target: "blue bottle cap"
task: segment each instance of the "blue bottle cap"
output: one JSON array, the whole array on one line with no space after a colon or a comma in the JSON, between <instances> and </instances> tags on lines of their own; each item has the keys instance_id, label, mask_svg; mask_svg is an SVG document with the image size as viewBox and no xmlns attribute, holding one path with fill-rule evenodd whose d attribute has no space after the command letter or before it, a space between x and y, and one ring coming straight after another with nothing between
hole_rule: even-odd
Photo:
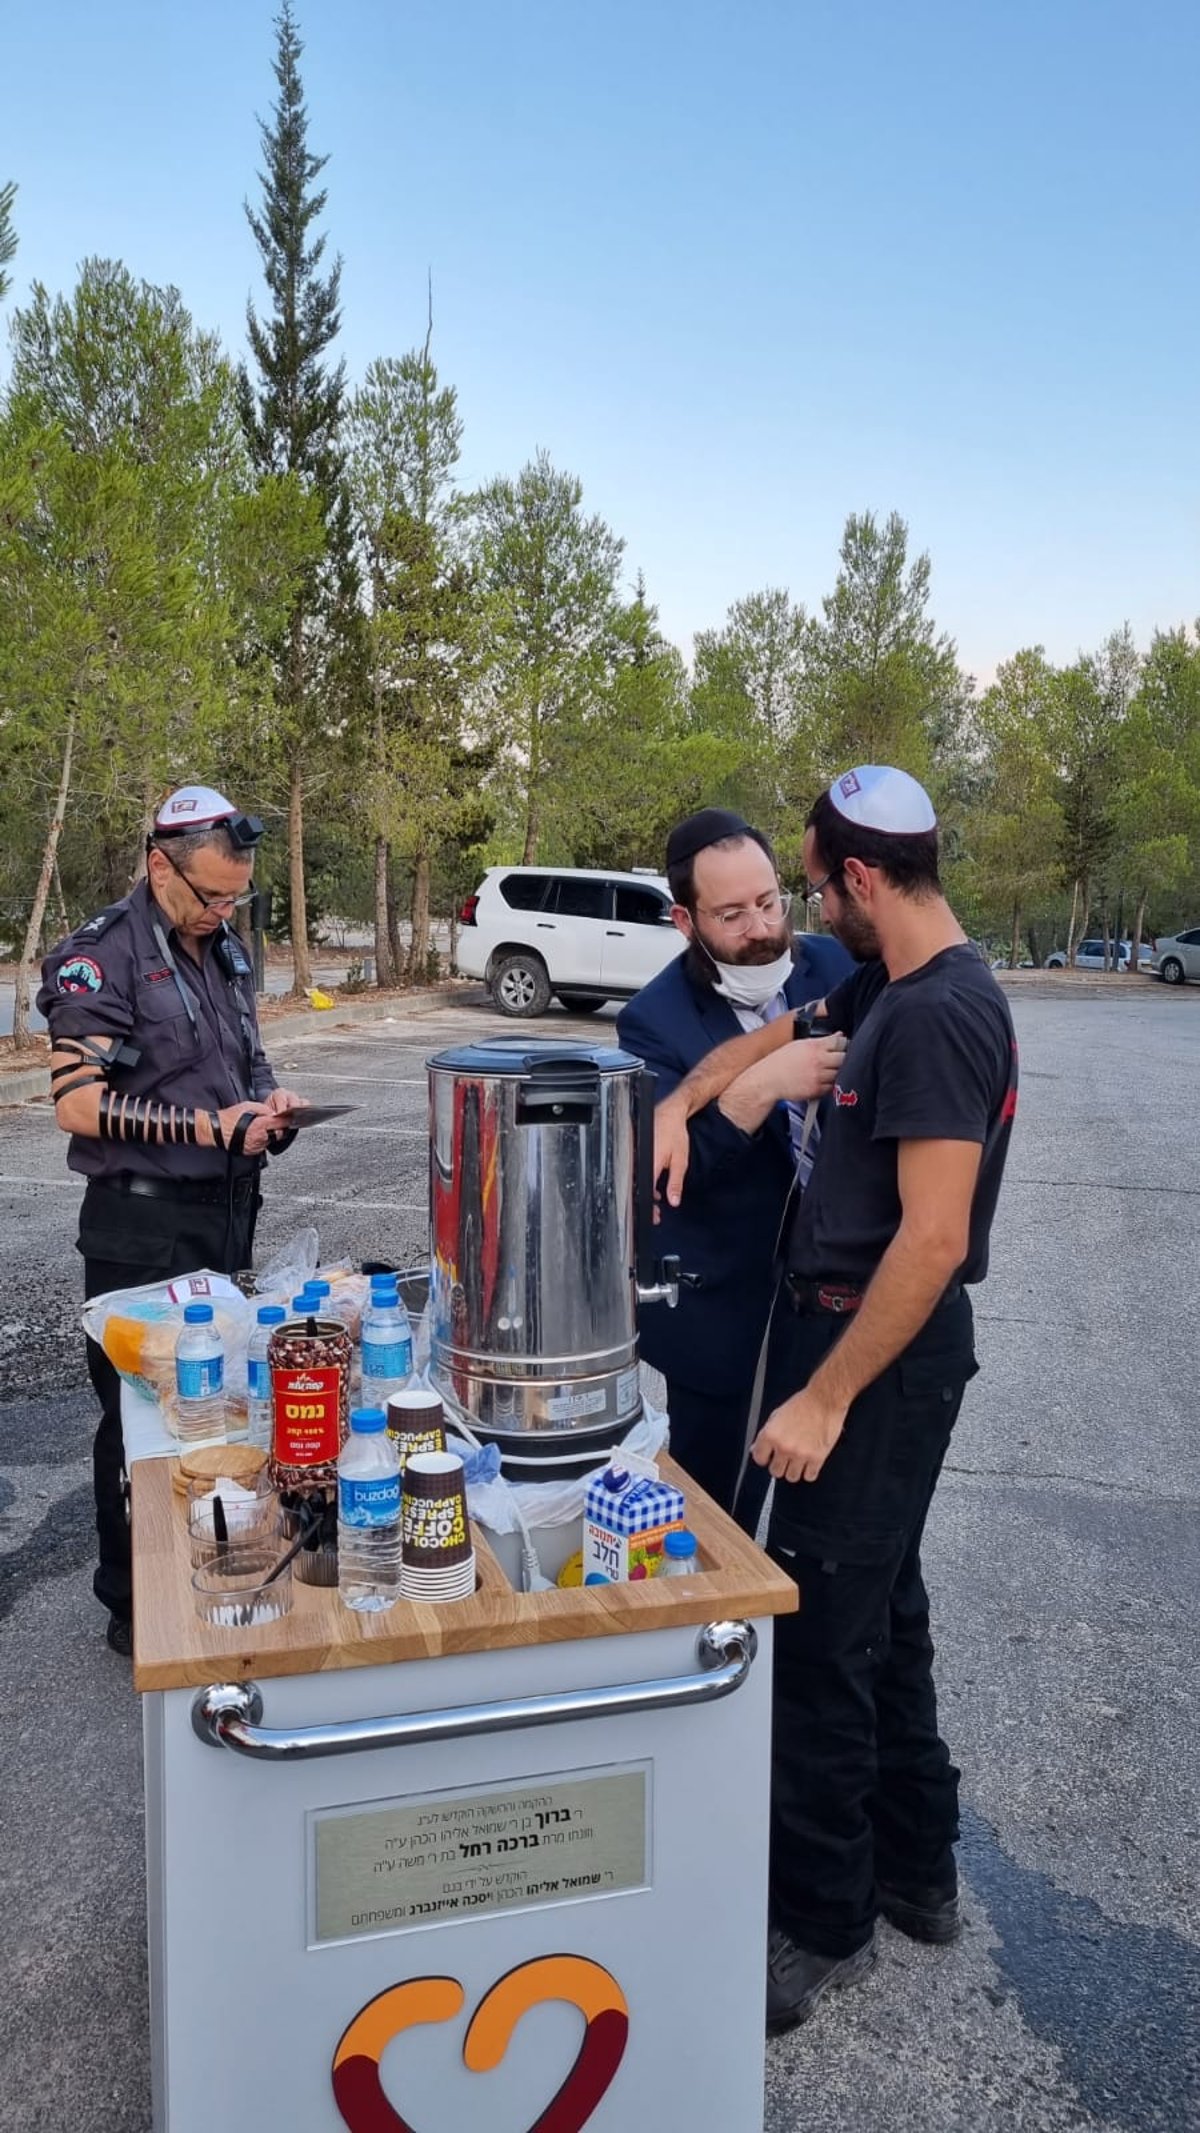
<instances>
[{"instance_id":1,"label":"blue bottle cap","mask_svg":"<svg viewBox=\"0 0 1200 2133\"><path fill-rule=\"evenodd\" d=\"M360 1408L350 1411L350 1425L352 1430L361 1434L372 1434L387 1430L387 1416L383 1410L371 1408Z\"/></svg>"},{"instance_id":2,"label":"blue bottle cap","mask_svg":"<svg viewBox=\"0 0 1200 2133\"><path fill-rule=\"evenodd\" d=\"M316 1297L323 1297L331 1294L331 1285L328 1281L317 1279L311 1279L304 1284L309 1293Z\"/></svg>"},{"instance_id":3,"label":"blue bottle cap","mask_svg":"<svg viewBox=\"0 0 1200 2133\"><path fill-rule=\"evenodd\" d=\"M293 1298L291 1308L294 1315L307 1317L317 1315L320 1299L313 1297L307 1290Z\"/></svg>"},{"instance_id":4,"label":"blue bottle cap","mask_svg":"<svg viewBox=\"0 0 1200 2133\"><path fill-rule=\"evenodd\" d=\"M257 1321L259 1325L275 1325L283 1322L287 1314L281 1305L265 1305L259 1307L257 1314Z\"/></svg>"},{"instance_id":5,"label":"blue bottle cap","mask_svg":"<svg viewBox=\"0 0 1200 2133\"><path fill-rule=\"evenodd\" d=\"M664 1552L674 1558L687 1558L695 1555L697 1551L696 1537L688 1528L670 1530L664 1537Z\"/></svg>"},{"instance_id":6,"label":"blue bottle cap","mask_svg":"<svg viewBox=\"0 0 1200 2133\"><path fill-rule=\"evenodd\" d=\"M189 1324L202 1324L212 1322L214 1317L212 1304L200 1302L194 1302L186 1305L184 1311L185 1322Z\"/></svg>"}]
</instances>

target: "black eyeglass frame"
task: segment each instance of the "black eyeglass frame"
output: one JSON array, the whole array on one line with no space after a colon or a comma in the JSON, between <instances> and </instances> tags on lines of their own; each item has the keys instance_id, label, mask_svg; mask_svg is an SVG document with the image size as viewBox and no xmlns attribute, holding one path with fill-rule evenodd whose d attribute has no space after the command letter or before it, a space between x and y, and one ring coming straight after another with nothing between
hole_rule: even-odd
<instances>
[{"instance_id":1,"label":"black eyeglass frame","mask_svg":"<svg viewBox=\"0 0 1200 2133\"><path fill-rule=\"evenodd\" d=\"M158 849L181 881L185 884L206 911L224 908L233 911L244 908L253 901L256 893L253 882L242 892L234 896L213 894L200 889L183 870L168 850L159 845L156 838L150 841L150 849Z\"/></svg>"}]
</instances>

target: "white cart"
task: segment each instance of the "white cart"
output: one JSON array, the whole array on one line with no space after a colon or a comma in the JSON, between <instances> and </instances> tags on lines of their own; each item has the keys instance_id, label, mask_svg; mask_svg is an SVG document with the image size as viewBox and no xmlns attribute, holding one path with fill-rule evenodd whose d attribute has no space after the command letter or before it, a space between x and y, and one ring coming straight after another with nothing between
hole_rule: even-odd
<instances>
[{"instance_id":1,"label":"white cart","mask_svg":"<svg viewBox=\"0 0 1200 2133\"><path fill-rule=\"evenodd\" d=\"M771 1617L796 1605L796 1590L724 1516L686 1485L704 1569L692 1578L526 1595L513 1592L479 1536L480 1585L473 1599L441 1608L402 1602L382 1617L352 1615L331 1591L298 1585L289 1617L245 1632L207 1629L191 1613L185 1524L166 1459L134 1465L135 1684L143 1691L155 2133L344 2133L682 2133L759 2133L762 2127Z\"/></svg>"}]
</instances>

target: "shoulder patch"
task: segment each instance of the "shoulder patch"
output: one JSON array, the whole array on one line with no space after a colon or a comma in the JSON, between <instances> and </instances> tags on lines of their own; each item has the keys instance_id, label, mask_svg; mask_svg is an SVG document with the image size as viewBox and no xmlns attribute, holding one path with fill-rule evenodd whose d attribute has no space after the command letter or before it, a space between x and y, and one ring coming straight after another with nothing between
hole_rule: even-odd
<instances>
[{"instance_id":1,"label":"shoulder patch","mask_svg":"<svg viewBox=\"0 0 1200 2133\"><path fill-rule=\"evenodd\" d=\"M100 993L104 982L103 968L93 957L73 953L62 963L56 975L56 988L59 993L67 996Z\"/></svg>"}]
</instances>

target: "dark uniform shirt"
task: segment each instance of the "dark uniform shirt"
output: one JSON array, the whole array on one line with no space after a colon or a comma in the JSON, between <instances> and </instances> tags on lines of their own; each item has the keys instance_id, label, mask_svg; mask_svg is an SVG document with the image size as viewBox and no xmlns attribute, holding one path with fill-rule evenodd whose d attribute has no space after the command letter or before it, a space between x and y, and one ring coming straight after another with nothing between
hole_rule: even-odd
<instances>
[{"instance_id":1,"label":"dark uniform shirt","mask_svg":"<svg viewBox=\"0 0 1200 2133\"><path fill-rule=\"evenodd\" d=\"M128 896L79 928L47 956L37 1003L54 1040L83 1035L124 1039L139 1054L136 1064L122 1062L109 1073L113 1091L216 1112L240 1101L264 1099L277 1084L259 1037L252 976L241 942L228 926L203 939L199 965L187 954L144 880ZM187 1145L144 1146L72 1134L67 1166L88 1177L110 1178L124 1172L165 1179L223 1179L227 1161L222 1151Z\"/></svg>"},{"instance_id":2,"label":"dark uniform shirt","mask_svg":"<svg viewBox=\"0 0 1200 2133\"><path fill-rule=\"evenodd\" d=\"M889 984L883 963L867 964L827 998L829 1023L850 1039L825 1118L820 1153L792 1235L788 1269L805 1280L841 1279L866 1285L899 1228L902 1212L898 1186L898 1144L903 1140L940 1139L976 1142L984 1151L971 1209L968 1253L957 1278L966 1284L981 1281L987 1272L989 1238L1016 1107L1018 1069L1016 1040L1006 998L973 947L965 944L945 949L916 971Z\"/></svg>"}]
</instances>

